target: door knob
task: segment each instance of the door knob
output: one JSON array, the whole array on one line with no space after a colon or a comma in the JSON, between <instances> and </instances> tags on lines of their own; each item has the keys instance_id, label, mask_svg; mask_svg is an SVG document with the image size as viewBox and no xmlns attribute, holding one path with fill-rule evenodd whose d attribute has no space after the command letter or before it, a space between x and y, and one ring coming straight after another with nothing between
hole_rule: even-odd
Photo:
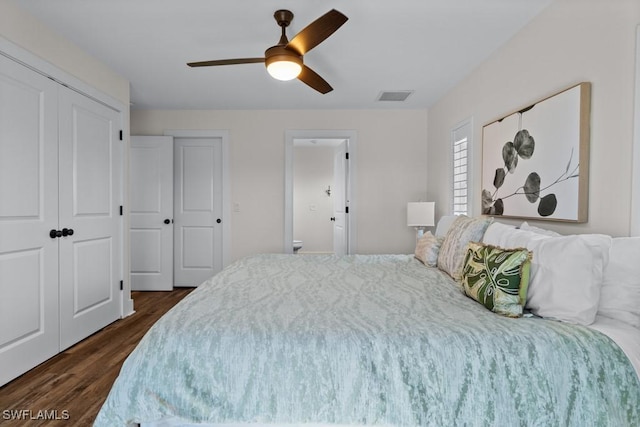
<instances>
[{"instance_id":1,"label":"door knob","mask_svg":"<svg viewBox=\"0 0 640 427\"><path fill-rule=\"evenodd\" d=\"M222 222L220 218L219 218L215 221L219 224Z\"/></svg>"},{"instance_id":2,"label":"door knob","mask_svg":"<svg viewBox=\"0 0 640 427\"><path fill-rule=\"evenodd\" d=\"M58 230L52 229L49 233L50 238L57 238L62 236L62 231Z\"/></svg>"},{"instance_id":3,"label":"door knob","mask_svg":"<svg viewBox=\"0 0 640 427\"><path fill-rule=\"evenodd\" d=\"M335 221L337 219L335 217L331 217L330 219L331 221Z\"/></svg>"},{"instance_id":4,"label":"door knob","mask_svg":"<svg viewBox=\"0 0 640 427\"><path fill-rule=\"evenodd\" d=\"M61 235L66 237L67 236L72 236L74 234L74 230L72 229L63 228L62 232L61 230Z\"/></svg>"},{"instance_id":5,"label":"door knob","mask_svg":"<svg viewBox=\"0 0 640 427\"><path fill-rule=\"evenodd\" d=\"M171 220L169 219L165 219L164 222L164 224L170 224L171 222Z\"/></svg>"}]
</instances>

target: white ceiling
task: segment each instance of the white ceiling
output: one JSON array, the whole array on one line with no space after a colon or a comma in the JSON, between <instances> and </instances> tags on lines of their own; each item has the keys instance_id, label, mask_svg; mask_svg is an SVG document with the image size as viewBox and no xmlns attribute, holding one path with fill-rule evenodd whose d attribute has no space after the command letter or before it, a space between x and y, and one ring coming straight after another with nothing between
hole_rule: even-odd
<instances>
[{"instance_id":1,"label":"white ceiling","mask_svg":"<svg viewBox=\"0 0 640 427\"><path fill-rule=\"evenodd\" d=\"M20 6L100 60L131 82L131 100L133 109L329 109L428 108L549 4L552 0L359 0L342 1L249 0L13 0ZM187 68L186 62L206 60L264 56L264 50L278 42L280 31L272 14L279 9L290 9L295 16L287 32L289 38L333 7L349 17L348 22L323 43L305 55L304 62L331 84L335 90L323 96L299 81L281 82L270 77L262 63L199 68ZM414 90L406 102L375 101L381 91Z\"/></svg>"}]
</instances>

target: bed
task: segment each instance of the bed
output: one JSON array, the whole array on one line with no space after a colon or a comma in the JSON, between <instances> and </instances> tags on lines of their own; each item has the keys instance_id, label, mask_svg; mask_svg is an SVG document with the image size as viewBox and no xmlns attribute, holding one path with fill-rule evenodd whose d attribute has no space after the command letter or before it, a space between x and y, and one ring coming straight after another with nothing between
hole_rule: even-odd
<instances>
[{"instance_id":1,"label":"bed","mask_svg":"<svg viewBox=\"0 0 640 427\"><path fill-rule=\"evenodd\" d=\"M265 425L345 426L350 425L401 426L640 426L640 380L630 359L640 360L634 328L617 328L617 322L601 318L599 329L526 315L515 319L497 315L463 294L457 282L440 269L426 266L412 255L352 255L341 257L326 255L271 255L252 256L238 260L197 288L153 326L127 360L95 422L95 426L170 425L256 426ZM623 351L616 338L627 343Z\"/></svg>"}]
</instances>

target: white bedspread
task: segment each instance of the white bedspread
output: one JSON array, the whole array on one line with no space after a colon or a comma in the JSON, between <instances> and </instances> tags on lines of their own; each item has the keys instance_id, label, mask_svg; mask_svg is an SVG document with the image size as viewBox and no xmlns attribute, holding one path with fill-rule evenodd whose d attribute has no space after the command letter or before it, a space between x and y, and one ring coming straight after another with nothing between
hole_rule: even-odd
<instances>
[{"instance_id":1,"label":"white bedspread","mask_svg":"<svg viewBox=\"0 0 640 427\"><path fill-rule=\"evenodd\" d=\"M598 316L595 321L589 328L596 330L608 336L622 349L633 365L640 379L640 331L632 326L622 322L602 316Z\"/></svg>"}]
</instances>

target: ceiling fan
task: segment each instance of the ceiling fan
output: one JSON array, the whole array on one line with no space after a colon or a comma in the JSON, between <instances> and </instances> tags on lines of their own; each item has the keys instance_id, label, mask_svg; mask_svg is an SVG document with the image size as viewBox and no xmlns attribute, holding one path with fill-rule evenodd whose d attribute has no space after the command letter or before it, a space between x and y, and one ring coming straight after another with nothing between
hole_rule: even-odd
<instances>
[{"instance_id":1,"label":"ceiling fan","mask_svg":"<svg viewBox=\"0 0 640 427\"><path fill-rule=\"evenodd\" d=\"M325 40L344 24L348 19L345 15L334 9L314 21L302 30L289 41L286 35L286 28L293 19L293 13L288 10L279 10L274 13L274 17L281 28L281 36L278 44L267 49L263 58L246 58L193 62L186 64L191 67L197 67L257 63L265 63L267 70L272 77L281 80L291 80L296 78L324 95L334 89L320 76L303 63L303 55Z\"/></svg>"}]
</instances>

